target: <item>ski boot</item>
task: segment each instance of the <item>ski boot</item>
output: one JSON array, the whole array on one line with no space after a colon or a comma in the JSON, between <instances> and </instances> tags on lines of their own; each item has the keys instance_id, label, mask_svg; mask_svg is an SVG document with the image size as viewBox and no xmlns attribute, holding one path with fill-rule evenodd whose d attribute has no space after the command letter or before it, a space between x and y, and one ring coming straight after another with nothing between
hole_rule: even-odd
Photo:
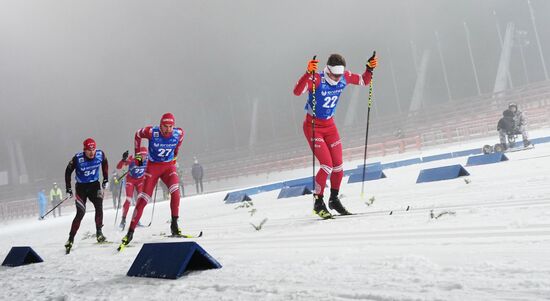
<instances>
[{"instance_id":1,"label":"ski boot","mask_svg":"<svg viewBox=\"0 0 550 301\"><path fill-rule=\"evenodd\" d=\"M178 217L176 217L172 216L171 225L171 235L174 236L180 236L182 235L182 231L181 230L178 226Z\"/></svg>"},{"instance_id":2,"label":"ski boot","mask_svg":"<svg viewBox=\"0 0 550 301\"><path fill-rule=\"evenodd\" d=\"M314 199L315 199L313 211L314 213L324 219L328 219L332 218L332 214L327 209L323 199L323 196L321 195L314 194Z\"/></svg>"},{"instance_id":3,"label":"ski boot","mask_svg":"<svg viewBox=\"0 0 550 301\"><path fill-rule=\"evenodd\" d=\"M126 222L125 218L122 218L120 225L119 224L120 231L123 231L125 228Z\"/></svg>"},{"instance_id":4,"label":"ski boot","mask_svg":"<svg viewBox=\"0 0 550 301\"><path fill-rule=\"evenodd\" d=\"M69 238L65 244L64 246L65 248L66 254L69 254L72 248L73 244L73 239Z\"/></svg>"},{"instance_id":5,"label":"ski boot","mask_svg":"<svg viewBox=\"0 0 550 301\"><path fill-rule=\"evenodd\" d=\"M526 148L530 146L531 144L530 140L523 140L524 149L525 148Z\"/></svg>"},{"instance_id":6,"label":"ski boot","mask_svg":"<svg viewBox=\"0 0 550 301\"><path fill-rule=\"evenodd\" d=\"M98 243L102 243L106 242L106 238L103 234L101 229L98 229L96 232L96 238Z\"/></svg>"},{"instance_id":7,"label":"ski boot","mask_svg":"<svg viewBox=\"0 0 550 301\"><path fill-rule=\"evenodd\" d=\"M351 215L351 214L342 204L338 197L338 193L339 191L335 189L331 189L331 195L329 199L329 208L336 211L341 215Z\"/></svg>"},{"instance_id":8,"label":"ski boot","mask_svg":"<svg viewBox=\"0 0 550 301\"><path fill-rule=\"evenodd\" d=\"M122 238L122 242L121 243L117 249L118 251L122 251L131 241L133 237L133 231L131 230L129 230L127 234L127 235Z\"/></svg>"}]
</instances>

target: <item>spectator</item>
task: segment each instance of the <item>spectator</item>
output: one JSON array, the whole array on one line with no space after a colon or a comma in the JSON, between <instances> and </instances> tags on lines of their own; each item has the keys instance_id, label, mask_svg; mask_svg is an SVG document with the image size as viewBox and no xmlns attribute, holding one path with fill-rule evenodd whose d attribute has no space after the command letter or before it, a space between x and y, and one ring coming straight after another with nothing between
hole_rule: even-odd
<instances>
[{"instance_id":1,"label":"spectator","mask_svg":"<svg viewBox=\"0 0 550 301\"><path fill-rule=\"evenodd\" d=\"M45 189L42 189L38 194L38 198L39 216L38 220L42 220L46 212L47 200L45 192Z\"/></svg>"},{"instance_id":2,"label":"spectator","mask_svg":"<svg viewBox=\"0 0 550 301\"><path fill-rule=\"evenodd\" d=\"M124 183L124 181L118 179L118 175L117 172L114 172L111 178L111 183L114 183L110 186L110 190L112 194L113 206L113 208L117 208L117 205L120 209L120 204L121 190Z\"/></svg>"},{"instance_id":3,"label":"spectator","mask_svg":"<svg viewBox=\"0 0 550 301\"><path fill-rule=\"evenodd\" d=\"M197 194L202 194L203 192L203 168L199 163L197 158L195 156L194 160L194 164L192 166L192 171L191 169L192 176L194 180L195 181ZM199 184L200 186L200 192L199 189Z\"/></svg>"},{"instance_id":4,"label":"spectator","mask_svg":"<svg viewBox=\"0 0 550 301\"><path fill-rule=\"evenodd\" d=\"M52 209L60 203L62 199L62 192L60 188L58 186L54 181L52 189L50 191L50 199L52 207ZM61 215L61 206L58 206L58 213L60 217ZM56 212L57 211L53 210L53 215L55 219L56 216Z\"/></svg>"}]
</instances>

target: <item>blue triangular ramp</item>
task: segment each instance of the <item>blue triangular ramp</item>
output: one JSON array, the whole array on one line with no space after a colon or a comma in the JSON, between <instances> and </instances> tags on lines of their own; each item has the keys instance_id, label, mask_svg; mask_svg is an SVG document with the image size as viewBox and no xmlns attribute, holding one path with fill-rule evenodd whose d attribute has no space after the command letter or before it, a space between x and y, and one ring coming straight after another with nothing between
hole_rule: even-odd
<instances>
[{"instance_id":1,"label":"blue triangular ramp","mask_svg":"<svg viewBox=\"0 0 550 301\"><path fill-rule=\"evenodd\" d=\"M409 159L398 161L387 163L382 164L382 169L386 169L402 167L411 165L415 164L419 164L422 163L422 159L420 158L413 158Z\"/></svg>"},{"instance_id":2,"label":"blue triangular ramp","mask_svg":"<svg viewBox=\"0 0 550 301\"><path fill-rule=\"evenodd\" d=\"M546 137L536 138L531 140L532 143L535 144L539 144L546 143L550 142L550 136L548 136Z\"/></svg>"},{"instance_id":3,"label":"blue triangular ramp","mask_svg":"<svg viewBox=\"0 0 550 301\"><path fill-rule=\"evenodd\" d=\"M365 175L365 181L378 180L376 179L386 178L386 176L382 170L377 171L366 172ZM362 170L358 172L351 175L348 179L348 184L351 183L362 182L363 178Z\"/></svg>"},{"instance_id":4,"label":"blue triangular ramp","mask_svg":"<svg viewBox=\"0 0 550 301\"><path fill-rule=\"evenodd\" d=\"M27 246L22 246L18 247L13 247L8 254L2 264L2 266L8 266L13 267L35 263L43 262L43 260L31 247Z\"/></svg>"},{"instance_id":5,"label":"blue triangular ramp","mask_svg":"<svg viewBox=\"0 0 550 301\"><path fill-rule=\"evenodd\" d=\"M367 169L370 170L374 171L375 170L382 170L382 163L380 162L375 162L371 163L367 163L366 166ZM362 169L364 165L362 164L357 166L357 169Z\"/></svg>"},{"instance_id":6,"label":"blue triangular ramp","mask_svg":"<svg viewBox=\"0 0 550 301\"><path fill-rule=\"evenodd\" d=\"M369 172L383 170L383 164L382 166L381 162L375 162L373 163L368 163L366 166L366 172ZM360 165L359 165L355 168L354 169L344 170L344 177L349 176L358 172L360 172L362 173L364 164L363 166L362 164Z\"/></svg>"},{"instance_id":7,"label":"blue triangular ramp","mask_svg":"<svg viewBox=\"0 0 550 301\"><path fill-rule=\"evenodd\" d=\"M313 177L306 177L308 178L303 178L286 181L283 182L283 187L303 186L306 186L309 190L313 191L314 190L313 183Z\"/></svg>"},{"instance_id":8,"label":"blue triangular ramp","mask_svg":"<svg viewBox=\"0 0 550 301\"><path fill-rule=\"evenodd\" d=\"M476 148L474 149L470 149L461 151L453 152L452 155L453 158L466 156L475 155L481 154L482 152L481 148Z\"/></svg>"},{"instance_id":9,"label":"blue triangular ramp","mask_svg":"<svg viewBox=\"0 0 550 301\"><path fill-rule=\"evenodd\" d=\"M175 242L173 243L147 243L143 245L127 274L129 276L157 278L176 279L180 277L187 271L213 269L218 269L223 266L210 255L195 242Z\"/></svg>"},{"instance_id":10,"label":"blue triangular ramp","mask_svg":"<svg viewBox=\"0 0 550 301\"><path fill-rule=\"evenodd\" d=\"M421 170L417 179L416 183L428 182L446 180L456 178L462 176L467 176L470 174L459 164L455 165L434 168Z\"/></svg>"},{"instance_id":11,"label":"blue triangular ramp","mask_svg":"<svg viewBox=\"0 0 550 301\"><path fill-rule=\"evenodd\" d=\"M307 186L303 185L304 186L300 186L284 187L282 188L277 198L279 199L284 198L294 197L312 193L310 189Z\"/></svg>"},{"instance_id":12,"label":"blue triangular ramp","mask_svg":"<svg viewBox=\"0 0 550 301\"><path fill-rule=\"evenodd\" d=\"M453 157L453 154L451 153L445 153L441 154L433 155L430 156L422 157L422 161L423 163L435 161L440 160L449 159Z\"/></svg>"},{"instance_id":13,"label":"blue triangular ramp","mask_svg":"<svg viewBox=\"0 0 550 301\"><path fill-rule=\"evenodd\" d=\"M225 203L229 204L234 203L236 203L246 201L250 201L251 199L245 192L241 191L235 191L237 192L232 192L228 193L224 199Z\"/></svg>"},{"instance_id":14,"label":"blue triangular ramp","mask_svg":"<svg viewBox=\"0 0 550 301\"><path fill-rule=\"evenodd\" d=\"M496 163L504 161L508 161L508 158L502 153L490 153L492 154L487 154L469 157L466 165L469 166L479 165L490 164Z\"/></svg>"}]
</instances>

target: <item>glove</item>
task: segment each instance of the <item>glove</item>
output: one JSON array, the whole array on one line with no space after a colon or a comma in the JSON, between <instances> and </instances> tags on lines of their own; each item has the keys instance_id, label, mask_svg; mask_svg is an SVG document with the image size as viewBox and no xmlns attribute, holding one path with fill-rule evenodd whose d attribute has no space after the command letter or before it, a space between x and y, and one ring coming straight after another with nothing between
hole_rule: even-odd
<instances>
[{"instance_id":1,"label":"glove","mask_svg":"<svg viewBox=\"0 0 550 301\"><path fill-rule=\"evenodd\" d=\"M136 154L134 160L135 160L135 164L138 166L142 166L143 162L143 158L141 154Z\"/></svg>"},{"instance_id":2,"label":"glove","mask_svg":"<svg viewBox=\"0 0 550 301\"><path fill-rule=\"evenodd\" d=\"M307 73L313 73L317 71L318 67L318 60L313 59L308 62L307 71Z\"/></svg>"},{"instance_id":3,"label":"glove","mask_svg":"<svg viewBox=\"0 0 550 301\"><path fill-rule=\"evenodd\" d=\"M71 187L69 187L66 189L66 193L69 198L72 198L73 197L73 193Z\"/></svg>"},{"instance_id":4,"label":"glove","mask_svg":"<svg viewBox=\"0 0 550 301\"><path fill-rule=\"evenodd\" d=\"M372 72L377 66L377 57L375 53L373 53L373 54L368 60L366 65L367 69L368 70Z\"/></svg>"},{"instance_id":5,"label":"glove","mask_svg":"<svg viewBox=\"0 0 550 301\"><path fill-rule=\"evenodd\" d=\"M119 179L115 177L114 180L115 185L119 183Z\"/></svg>"},{"instance_id":6,"label":"glove","mask_svg":"<svg viewBox=\"0 0 550 301\"><path fill-rule=\"evenodd\" d=\"M122 160L125 161L127 160L129 155L129 151L127 150L123 153L122 158Z\"/></svg>"},{"instance_id":7,"label":"glove","mask_svg":"<svg viewBox=\"0 0 550 301\"><path fill-rule=\"evenodd\" d=\"M102 183L102 187L104 190L108 189L109 185L108 179L104 179Z\"/></svg>"}]
</instances>

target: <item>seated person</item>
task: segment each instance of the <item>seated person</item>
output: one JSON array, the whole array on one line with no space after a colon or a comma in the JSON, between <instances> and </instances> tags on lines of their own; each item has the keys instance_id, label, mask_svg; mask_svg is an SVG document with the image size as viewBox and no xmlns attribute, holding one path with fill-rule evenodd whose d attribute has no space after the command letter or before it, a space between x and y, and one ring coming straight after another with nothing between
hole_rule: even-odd
<instances>
[{"instance_id":1,"label":"seated person","mask_svg":"<svg viewBox=\"0 0 550 301\"><path fill-rule=\"evenodd\" d=\"M510 103L508 107L508 111L509 110L513 113L514 127L514 133L517 134L521 134L522 136L524 147L528 147L531 143L528 138L528 134L526 129L527 123L527 119L524 113L525 112L520 111L516 103Z\"/></svg>"}]
</instances>

